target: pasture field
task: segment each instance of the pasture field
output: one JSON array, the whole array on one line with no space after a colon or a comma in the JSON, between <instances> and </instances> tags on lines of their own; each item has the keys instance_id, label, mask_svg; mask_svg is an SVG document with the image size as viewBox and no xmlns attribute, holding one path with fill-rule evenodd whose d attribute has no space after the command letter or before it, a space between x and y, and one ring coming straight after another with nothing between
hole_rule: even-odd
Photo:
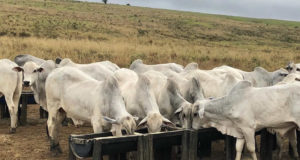
<instances>
[{"instance_id":1,"label":"pasture field","mask_svg":"<svg viewBox=\"0 0 300 160\"><path fill-rule=\"evenodd\" d=\"M174 62L185 65L191 62L197 62L201 68L208 69L225 64L249 71L259 65L269 70L273 70L286 65L289 60L300 62L300 22L246 18L196 13L118 5L106 5L98 3L77 2L70 0L0 0L0 58L6 58L13 59L16 55L25 53L46 59L54 59L58 57L68 57L78 63L86 63L105 60L110 60L122 67L128 67L132 61L139 58L150 64L170 62ZM92 128L87 126L79 128L72 126L62 127L60 134L60 141L64 154L57 158L51 158L49 150L49 143L45 131L46 119L39 119L38 106L30 106L28 112L28 125L17 128L17 133L13 135L8 134L10 119L0 119L0 159L67 159L68 153L67 138L69 134L92 133ZM223 159L223 143L217 142L213 146L213 154L211 159Z\"/></svg>"},{"instance_id":2,"label":"pasture field","mask_svg":"<svg viewBox=\"0 0 300 160\"><path fill-rule=\"evenodd\" d=\"M251 70L256 66L261 66L273 70L286 65L289 60L300 62L300 22L285 21L224 16L196 13L118 5L107 5L96 3L79 2L68 0L61 1L55 0L0 0L0 58L13 58L16 54L26 53L46 59L53 59L57 57L68 57L79 63L84 63L105 60L110 60L123 67L128 67L131 62L138 58L142 59L147 63L177 62L184 65L193 61L198 62L201 68L207 69L226 64L246 70Z\"/></svg>"}]
</instances>

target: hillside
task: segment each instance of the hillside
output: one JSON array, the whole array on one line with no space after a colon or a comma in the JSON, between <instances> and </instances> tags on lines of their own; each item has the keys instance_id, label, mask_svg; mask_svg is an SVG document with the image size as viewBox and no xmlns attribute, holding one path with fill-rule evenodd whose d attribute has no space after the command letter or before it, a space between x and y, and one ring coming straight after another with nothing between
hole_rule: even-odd
<instances>
[{"instance_id":1,"label":"hillside","mask_svg":"<svg viewBox=\"0 0 300 160\"><path fill-rule=\"evenodd\" d=\"M220 65L225 64L249 70L256 66L262 66L272 70L284 66L289 60L300 61L300 22L256 19L185 12L116 5L108 5L84 2L49 0L0 0L0 58L13 58L16 54L27 53L47 59L53 59L57 57L69 57L77 62L84 63L108 59L123 67L127 67L134 59L141 58L147 63L175 62L185 64L194 61L199 63L201 68L210 68Z\"/></svg>"}]
</instances>

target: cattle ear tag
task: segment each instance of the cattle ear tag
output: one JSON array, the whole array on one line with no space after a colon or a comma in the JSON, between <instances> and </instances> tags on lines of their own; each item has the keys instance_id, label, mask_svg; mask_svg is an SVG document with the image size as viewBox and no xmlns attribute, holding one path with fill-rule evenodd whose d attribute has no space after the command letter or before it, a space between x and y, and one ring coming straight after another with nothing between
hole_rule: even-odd
<instances>
[{"instance_id":1,"label":"cattle ear tag","mask_svg":"<svg viewBox=\"0 0 300 160\"><path fill-rule=\"evenodd\" d=\"M119 123L115 120L105 116L103 116L103 119L109 123L113 124L117 124Z\"/></svg>"},{"instance_id":2,"label":"cattle ear tag","mask_svg":"<svg viewBox=\"0 0 300 160\"><path fill-rule=\"evenodd\" d=\"M296 81L300 81L300 79L299 78L295 78Z\"/></svg>"}]
</instances>

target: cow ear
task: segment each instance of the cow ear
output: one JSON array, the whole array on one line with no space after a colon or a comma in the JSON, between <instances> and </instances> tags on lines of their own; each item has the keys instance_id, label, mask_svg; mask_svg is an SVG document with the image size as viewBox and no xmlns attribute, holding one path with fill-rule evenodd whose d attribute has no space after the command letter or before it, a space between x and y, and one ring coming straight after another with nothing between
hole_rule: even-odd
<instances>
[{"instance_id":1,"label":"cow ear","mask_svg":"<svg viewBox=\"0 0 300 160\"><path fill-rule=\"evenodd\" d=\"M300 81L300 79L299 78L295 78L296 81Z\"/></svg>"},{"instance_id":2,"label":"cow ear","mask_svg":"<svg viewBox=\"0 0 300 160\"><path fill-rule=\"evenodd\" d=\"M149 117L146 117L138 124L137 129L139 129L143 128L147 126L147 118Z\"/></svg>"},{"instance_id":3,"label":"cow ear","mask_svg":"<svg viewBox=\"0 0 300 160\"><path fill-rule=\"evenodd\" d=\"M164 125L168 127L176 127L176 125L169 120L163 117L163 125Z\"/></svg>"},{"instance_id":4,"label":"cow ear","mask_svg":"<svg viewBox=\"0 0 300 160\"><path fill-rule=\"evenodd\" d=\"M13 70L17 72L23 72L24 70L24 69L18 66L19 67L15 67L11 70Z\"/></svg>"},{"instance_id":5,"label":"cow ear","mask_svg":"<svg viewBox=\"0 0 300 160\"><path fill-rule=\"evenodd\" d=\"M182 112L183 108L181 107L180 107L173 113L177 116Z\"/></svg>"},{"instance_id":6,"label":"cow ear","mask_svg":"<svg viewBox=\"0 0 300 160\"><path fill-rule=\"evenodd\" d=\"M109 118L110 117L103 116L103 119L109 123L112 124L119 124L117 121L117 120Z\"/></svg>"},{"instance_id":7,"label":"cow ear","mask_svg":"<svg viewBox=\"0 0 300 160\"><path fill-rule=\"evenodd\" d=\"M39 68L35 71L41 72L45 71L43 70L45 69L41 67Z\"/></svg>"},{"instance_id":8,"label":"cow ear","mask_svg":"<svg viewBox=\"0 0 300 160\"><path fill-rule=\"evenodd\" d=\"M280 76L286 77L288 74L286 73L280 73Z\"/></svg>"},{"instance_id":9,"label":"cow ear","mask_svg":"<svg viewBox=\"0 0 300 160\"><path fill-rule=\"evenodd\" d=\"M61 58L57 57L55 61L56 64L61 64L59 63L63 60Z\"/></svg>"}]
</instances>

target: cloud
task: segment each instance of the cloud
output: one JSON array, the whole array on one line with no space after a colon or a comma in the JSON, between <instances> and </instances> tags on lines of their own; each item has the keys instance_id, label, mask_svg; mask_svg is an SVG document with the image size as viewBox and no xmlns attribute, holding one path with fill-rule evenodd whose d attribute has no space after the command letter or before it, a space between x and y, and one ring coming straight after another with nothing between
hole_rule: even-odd
<instances>
[{"instance_id":1,"label":"cloud","mask_svg":"<svg viewBox=\"0 0 300 160\"><path fill-rule=\"evenodd\" d=\"M300 21L300 0L107 0L111 3L120 4L125 4L129 3L135 6L141 6L155 8L161 8L168 9L189 11L198 12L202 12L215 14L219 14L239 16L247 17L262 18L278 19L289 20ZM89 1L100 2L95 0L87 0Z\"/></svg>"}]
</instances>

